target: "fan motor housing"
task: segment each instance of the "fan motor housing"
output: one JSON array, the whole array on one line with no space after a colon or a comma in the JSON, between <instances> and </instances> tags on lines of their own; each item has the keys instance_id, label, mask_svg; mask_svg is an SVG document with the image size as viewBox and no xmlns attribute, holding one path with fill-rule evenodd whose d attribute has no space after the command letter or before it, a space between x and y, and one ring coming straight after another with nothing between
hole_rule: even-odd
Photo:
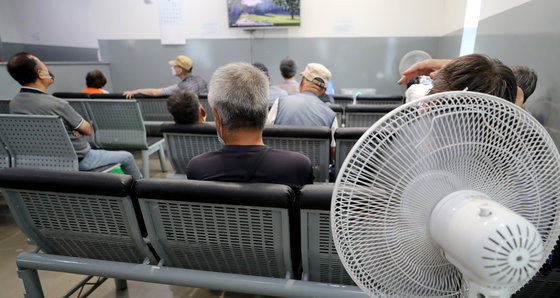
<instances>
[{"instance_id":1,"label":"fan motor housing","mask_svg":"<svg viewBox=\"0 0 560 298\"><path fill-rule=\"evenodd\" d=\"M468 190L461 190L447 196L438 203L433 210L430 219L430 231L432 238L443 251L446 259L456 266L469 280L481 285L503 287L530 279L535 274L543 260L543 245L541 237L537 229L527 220L482 193Z\"/></svg>"}]
</instances>

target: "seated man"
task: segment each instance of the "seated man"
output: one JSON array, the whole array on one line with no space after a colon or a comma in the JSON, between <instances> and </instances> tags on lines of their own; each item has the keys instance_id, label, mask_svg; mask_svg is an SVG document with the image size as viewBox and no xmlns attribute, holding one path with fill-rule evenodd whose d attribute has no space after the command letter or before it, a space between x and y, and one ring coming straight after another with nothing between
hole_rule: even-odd
<instances>
[{"instance_id":1,"label":"seated man","mask_svg":"<svg viewBox=\"0 0 560 298\"><path fill-rule=\"evenodd\" d=\"M268 81L263 72L247 63L233 63L217 68L212 77L208 97L215 119L218 137L225 145L221 150L201 154L191 159L187 166L187 179L238 182L255 182L284 184L296 189L300 188L305 184L313 183L313 176L310 159L304 155L299 153L281 150L271 149L264 145L262 138L262 133L267 115L268 105Z\"/></svg>"},{"instance_id":2,"label":"seated man","mask_svg":"<svg viewBox=\"0 0 560 298\"><path fill-rule=\"evenodd\" d=\"M167 107L168 111L173 115L174 121L178 124L186 124L203 123L205 120L206 112L200 103L197 95L193 92L189 90L182 89L175 92L167 99Z\"/></svg>"},{"instance_id":3,"label":"seated man","mask_svg":"<svg viewBox=\"0 0 560 298\"><path fill-rule=\"evenodd\" d=\"M284 79L282 83L275 85L275 86L288 92L288 94L295 94L299 93L299 85L295 78L297 70L297 65L296 61L290 58L286 58L281 61L280 66L281 74Z\"/></svg>"},{"instance_id":4,"label":"seated man","mask_svg":"<svg viewBox=\"0 0 560 298\"><path fill-rule=\"evenodd\" d=\"M284 90L275 86L272 86L269 84L269 105L271 106L276 99L282 96L287 95L288 95L287 91ZM265 74L268 78L269 83L271 78L269 74L268 69L264 64L260 63L256 62L258 63L253 63L253 65L265 73Z\"/></svg>"},{"instance_id":5,"label":"seated man","mask_svg":"<svg viewBox=\"0 0 560 298\"><path fill-rule=\"evenodd\" d=\"M336 118L336 113L319 98L326 92L326 85L331 77L330 71L324 66L318 63L309 63L302 74L302 76L299 87L301 93L285 96L276 100L270 110L267 120L267 124L288 125L313 126L323 126L330 127L332 135L331 152L331 157L334 161L335 144L334 133L338 127L338 122Z\"/></svg>"},{"instance_id":6,"label":"seated man","mask_svg":"<svg viewBox=\"0 0 560 298\"><path fill-rule=\"evenodd\" d=\"M139 89L135 90L122 92L126 98L131 98L137 94L142 94L150 96L168 96L180 89L187 89L192 91L199 95L202 94L207 94L208 90L206 81L200 77L192 75L193 62L190 58L183 55L178 55L175 60L168 61L172 67L171 70L173 75L178 77L182 80L178 83L164 88L152 88Z\"/></svg>"},{"instance_id":7,"label":"seated man","mask_svg":"<svg viewBox=\"0 0 560 298\"><path fill-rule=\"evenodd\" d=\"M47 94L46 90L54 81L54 76L39 59L25 52L21 52L10 58L7 67L10 74L22 87L19 93L11 100L9 105L10 113L15 114L42 115L55 115L61 117L68 132L70 139L78 157L80 170L90 170L110 164L120 163L124 173L131 175L135 179L143 178L131 153L123 151L92 150L89 144L81 135L91 135L93 131L91 125L85 120L65 101Z\"/></svg>"},{"instance_id":8,"label":"seated man","mask_svg":"<svg viewBox=\"0 0 560 298\"><path fill-rule=\"evenodd\" d=\"M517 86L521 89L523 96L517 96L520 98L516 99L516 105L523 106L529 96L533 93L536 88L537 82L537 76L536 72L532 69L528 67L522 66L512 66L511 68L516 78Z\"/></svg>"},{"instance_id":9,"label":"seated man","mask_svg":"<svg viewBox=\"0 0 560 298\"><path fill-rule=\"evenodd\" d=\"M427 95L448 91L460 91L465 90L493 95L514 103L518 92L514 74L510 68L497 59L492 59L488 56L477 54L470 54L452 60L438 59L429 59L415 64L404 72L397 84L405 84L411 79L419 75L429 75L433 80L433 86Z\"/></svg>"}]
</instances>

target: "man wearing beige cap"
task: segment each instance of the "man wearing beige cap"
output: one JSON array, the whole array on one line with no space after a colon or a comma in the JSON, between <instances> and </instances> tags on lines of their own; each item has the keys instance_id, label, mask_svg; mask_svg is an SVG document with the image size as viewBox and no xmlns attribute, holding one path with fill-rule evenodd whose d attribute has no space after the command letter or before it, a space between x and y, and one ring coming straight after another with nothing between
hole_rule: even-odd
<instances>
[{"instance_id":1,"label":"man wearing beige cap","mask_svg":"<svg viewBox=\"0 0 560 298\"><path fill-rule=\"evenodd\" d=\"M335 145L334 138L334 133L338 126L338 122L336 118L336 113L329 108L319 97L325 93L327 84L331 78L331 73L326 67L318 63L309 63L301 74L302 76L299 86L300 93L285 96L281 97L274 102L269 112L266 124L310 126L323 126L330 127L333 135L331 146L331 156L334 160L334 149Z\"/></svg>"},{"instance_id":2,"label":"man wearing beige cap","mask_svg":"<svg viewBox=\"0 0 560 298\"><path fill-rule=\"evenodd\" d=\"M193 62L190 58L183 55L178 55L175 60L169 61L173 75L178 77L182 80L179 83L166 87L158 89L152 88L139 89L131 91L126 91L122 94L131 99L135 94L142 94L150 96L169 96L174 92L181 89L187 89L192 91L199 95L208 93L207 82L200 77L191 75L193 66Z\"/></svg>"}]
</instances>

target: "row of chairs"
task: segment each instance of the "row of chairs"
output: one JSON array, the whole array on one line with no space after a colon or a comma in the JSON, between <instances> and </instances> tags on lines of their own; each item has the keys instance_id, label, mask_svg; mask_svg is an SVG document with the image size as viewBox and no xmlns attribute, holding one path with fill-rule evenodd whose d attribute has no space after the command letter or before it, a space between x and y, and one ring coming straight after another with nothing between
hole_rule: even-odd
<instances>
[{"instance_id":1,"label":"row of chairs","mask_svg":"<svg viewBox=\"0 0 560 298\"><path fill-rule=\"evenodd\" d=\"M402 96L357 96L355 105L353 97L340 95L334 95L334 104L328 105L336 112L340 127L369 127L384 115L402 104ZM142 115L146 125L149 127L158 127L162 122L174 120L167 109L166 103L167 97L153 97L142 95L136 95L134 98L139 104ZM90 94L61 92L57 92L52 95L63 98L72 99L82 98L83 99L124 99L123 94ZM215 120L211 112L211 108L206 95L199 95L200 104L206 109L206 121L211 122ZM155 130L150 128L150 132Z\"/></svg>"},{"instance_id":2,"label":"row of chairs","mask_svg":"<svg viewBox=\"0 0 560 298\"><path fill-rule=\"evenodd\" d=\"M329 182L329 167L331 136L331 130L326 127L313 127L273 125L266 126L263 132L263 142L272 148L300 152L310 158L316 182ZM175 172L168 177L175 177L185 175L186 167L191 158L197 155L214 150L219 150L222 146L217 137L215 126L207 123L201 124L183 125L171 123L161 127L167 146L168 157ZM337 146L336 153L336 168L337 172L353 145L368 128L362 127L355 128L340 128L334 133Z\"/></svg>"},{"instance_id":3,"label":"row of chairs","mask_svg":"<svg viewBox=\"0 0 560 298\"><path fill-rule=\"evenodd\" d=\"M338 95L334 94L336 95L332 95L334 104L339 104L345 107L345 106L355 104L368 104L381 105L385 104L390 105L400 105L404 103L405 98L401 95L371 95L363 94L365 95L360 94L355 97L350 95Z\"/></svg>"},{"instance_id":4,"label":"row of chairs","mask_svg":"<svg viewBox=\"0 0 560 298\"><path fill-rule=\"evenodd\" d=\"M288 186L272 184L252 184L166 179L144 179L134 182L130 176L95 173L72 173L47 170L11 168L0 170L0 187L17 223L25 233L44 253L23 253L18 256L18 272L29 297L41 297L42 291L36 270L49 270L83 274L128 280L137 280L278 296L325 297L366 297L362 291L353 284L338 258L331 235L329 212L333 185L305 185L298 195Z\"/></svg>"},{"instance_id":5,"label":"row of chairs","mask_svg":"<svg viewBox=\"0 0 560 298\"><path fill-rule=\"evenodd\" d=\"M88 138L92 147L97 148L120 150L142 150L142 171L145 178L149 176L148 159L150 154L159 152L162 170L166 172L165 157L163 150L164 138L146 136L143 117L140 113L140 104L135 100L111 100L67 99L71 106L87 120L91 123L94 129L94 135ZM274 126L266 126L263 134L264 142L273 148L300 152L311 158L316 181L329 181L329 150L331 137L330 130L325 127ZM36 127L32 130L24 129L17 129L17 133L10 134L13 142L18 143L21 138L29 142L21 149L30 150L27 154L38 162L26 167L52 168L44 164L55 164L54 168L67 168L71 170L77 169L75 153L60 154L69 150L60 149L47 151L46 148L59 145L63 148L72 147L63 145L68 142L47 138L42 140L49 130L59 131L63 140L65 138L60 123L55 123L51 120L41 124L40 116L31 118L11 116L2 121L12 121L25 128L28 122L33 122ZM170 160L175 171L174 175L184 175L188 161L195 156L210 151L220 149L222 145L218 142L214 125L209 123L192 125L180 125L167 123L158 128L163 132ZM349 151L358 138L366 131L367 127L356 127L352 128L339 128L335 134L337 146L336 167L337 172ZM7 154L0 149L0 165L7 163ZM67 167L68 160L72 161Z\"/></svg>"},{"instance_id":6,"label":"row of chairs","mask_svg":"<svg viewBox=\"0 0 560 298\"><path fill-rule=\"evenodd\" d=\"M339 122L339 127L369 127L388 113L399 106L398 104L362 104L348 105L344 106L339 104L329 104L329 106L333 111L337 113L337 118Z\"/></svg>"},{"instance_id":7,"label":"row of chairs","mask_svg":"<svg viewBox=\"0 0 560 298\"><path fill-rule=\"evenodd\" d=\"M163 171L166 171L164 154L162 150L163 138L146 137L142 117L139 113L139 106L135 100L98 100L68 99L69 103L94 126L94 136L88 139L93 147L108 149L142 150L143 177L148 177L148 156L158 150ZM42 116L29 117L10 115L2 118L4 122L13 122L21 128L10 128L12 142L19 144L25 155L36 162L25 167L77 169L77 160L68 140L60 120L46 120L42 123ZM331 137L330 130L324 127L267 126L263 133L264 142L273 148L301 152L311 159L316 181L329 181L329 150ZM214 125L206 123L193 125L164 124L161 128L167 144L168 155L176 174L184 175L188 161L195 156L213 150L219 150L222 145L218 142ZM355 142L367 128L340 128L335 135L337 142L337 170ZM8 154L0 149L0 164L6 165L9 161ZM60 140L45 136L50 135L49 131L58 131ZM23 129L29 125L36 125L33 130ZM45 150L53 146L60 146L55 150ZM27 141L24 145L19 141L23 139ZM22 161L16 166L23 167ZM13 150L18 146L12 145Z\"/></svg>"},{"instance_id":8,"label":"row of chairs","mask_svg":"<svg viewBox=\"0 0 560 298\"><path fill-rule=\"evenodd\" d=\"M149 176L149 155L158 152L162 171L167 171L163 146L164 139L160 137L147 137L144 123L138 103L134 100L109 100L67 99L70 105L86 120L91 123L93 130L93 135L86 138L93 148L115 150L141 151L142 161L142 172L145 178ZM51 120L40 121L42 116L32 117L18 117L14 115L1 115L3 125L11 125L12 129L19 127L17 134L10 132L11 143L18 144L22 139L28 143L22 149L27 148L25 154L37 159L35 164L26 167L48 168L51 166L42 164L46 158L52 165L52 159L61 154L56 150L47 149L58 145L49 135L59 133L66 133L63 127ZM9 100L0 100L1 106L8 106ZM75 166L73 164L68 167L61 166L66 169L74 170ZM25 125L34 125L34 130L27 129ZM2 114L10 112L7 110L0 110ZM61 143L61 148L65 148L65 144ZM61 167L59 163L54 167ZM22 166L19 162L17 166Z\"/></svg>"}]
</instances>

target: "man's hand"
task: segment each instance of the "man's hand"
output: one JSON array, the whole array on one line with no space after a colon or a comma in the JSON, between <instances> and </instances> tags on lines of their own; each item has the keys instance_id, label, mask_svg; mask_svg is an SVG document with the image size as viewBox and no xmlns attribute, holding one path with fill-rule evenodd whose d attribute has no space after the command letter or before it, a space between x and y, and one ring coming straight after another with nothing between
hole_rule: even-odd
<instances>
[{"instance_id":1,"label":"man's hand","mask_svg":"<svg viewBox=\"0 0 560 298\"><path fill-rule=\"evenodd\" d=\"M81 136L80 132L76 131L78 130L74 130L73 129L72 134L77 137Z\"/></svg>"},{"instance_id":2,"label":"man's hand","mask_svg":"<svg viewBox=\"0 0 560 298\"><path fill-rule=\"evenodd\" d=\"M403 72L401 79L396 84L406 84L412 79L418 76L423 75L429 75L433 79L436 73L447 64L453 60L447 59L429 59L416 63L409 68Z\"/></svg>"},{"instance_id":3,"label":"man's hand","mask_svg":"<svg viewBox=\"0 0 560 298\"><path fill-rule=\"evenodd\" d=\"M124 91L123 94L124 95L126 99L131 99L134 95L138 93L137 90L133 90L135 91Z\"/></svg>"}]
</instances>

